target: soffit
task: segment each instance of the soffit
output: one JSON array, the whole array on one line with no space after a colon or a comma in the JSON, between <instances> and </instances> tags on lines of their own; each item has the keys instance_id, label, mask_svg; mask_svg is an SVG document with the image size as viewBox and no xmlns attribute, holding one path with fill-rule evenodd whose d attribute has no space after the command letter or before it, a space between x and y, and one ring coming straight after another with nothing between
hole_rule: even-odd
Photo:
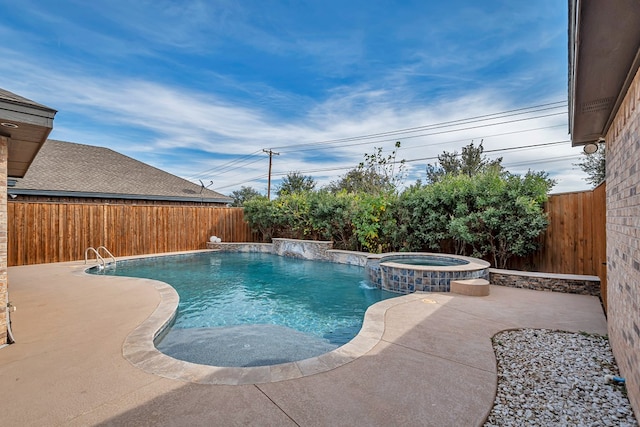
<instances>
[{"instance_id":1,"label":"soffit","mask_svg":"<svg viewBox=\"0 0 640 427\"><path fill-rule=\"evenodd\" d=\"M569 5L570 22L569 29L569 123L573 146L596 141L605 135L617 111L628 86L638 68L639 62L638 54L640 46L640 2L633 0L570 0Z\"/></svg>"},{"instance_id":2,"label":"soffit","mask_svg":"<svg viewBox=\"0 0 640 427\"><path fill-rule=\"evenodd\" d=\"M40 148L45 142L53 127L53 119L57 111L19 96L5 90L0 89L0 134L9 138L8 151L8 167L7 176L12 177L23 177Z\"/></svg>"}]
</instances>

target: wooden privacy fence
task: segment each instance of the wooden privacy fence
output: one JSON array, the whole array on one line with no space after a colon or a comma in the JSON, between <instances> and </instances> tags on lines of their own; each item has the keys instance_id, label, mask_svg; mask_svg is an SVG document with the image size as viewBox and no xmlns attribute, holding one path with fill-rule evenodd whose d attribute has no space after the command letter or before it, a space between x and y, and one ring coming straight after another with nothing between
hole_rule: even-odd
<instances>
[{"instance_id":1,"label":"wooden privacy fence","mask_svg":"<svg viewBox=\"0 0 640 427\"><path fill-rule=\"evenodd\" d=\"M606 260L606 226L605 222L606 214L606 189L604 183L592 191L559 194L550 196L545 208L549 218L549 225L541 240L543 245L541 250L524 259L514 260L514 266L522 269L552 273L599 275Z\"/></svg>"},{"instance_id":2,"label":"wooden privacy fence","mask_svg":"<svg viewBox=\"0 0 640 427\"><path fill-rule=\"evenodd\" d=\"M549 225L541 240L543 244L542 249L528 257L511 262L510 268L551 273L594 275L600 277L602 301L606 304L606 186L604 182L592 191L559 194L550 196L545 208L549 218Z\"/></svg>"},{"instance_id":3,"label":"wooden privacy fence","mask_svg":"<svg viewBox=\"0 0 640 427\"><path fill-rule=\"evenodd\" d=\"M243 219L243 210L239 208L225 208L198 206L116 205L8 202L8 266L78 260L83 258L86 247L105 245L115 256L123 256L204 249L211 235L216 235L224 241L251 242L257 238Z\"/></svg>"}]
</instances>

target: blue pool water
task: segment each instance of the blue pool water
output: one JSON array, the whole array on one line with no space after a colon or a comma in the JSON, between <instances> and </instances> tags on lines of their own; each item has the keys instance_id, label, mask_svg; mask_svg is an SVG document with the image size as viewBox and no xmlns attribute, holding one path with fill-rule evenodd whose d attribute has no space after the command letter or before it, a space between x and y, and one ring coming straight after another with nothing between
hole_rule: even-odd
<instances>
[{"instance_id":1,"label":"blue pool water","mask_svg":"<svg viewBox=\"0 0 640 427\"><path fill-rule=\"evenodd\" d=\"M119 262L116 268L93 273L156 279L171 284L181 297L176 322L156 344L158 350L181 360L218 366L258 366L299 360L328 352L351 340L360 330L366 309L374 303L398 295L366 285L364 268L355 266L282 257L270 254L254 253L224 253L216 252L160 257Z\"/></svg>"}]
</instances>

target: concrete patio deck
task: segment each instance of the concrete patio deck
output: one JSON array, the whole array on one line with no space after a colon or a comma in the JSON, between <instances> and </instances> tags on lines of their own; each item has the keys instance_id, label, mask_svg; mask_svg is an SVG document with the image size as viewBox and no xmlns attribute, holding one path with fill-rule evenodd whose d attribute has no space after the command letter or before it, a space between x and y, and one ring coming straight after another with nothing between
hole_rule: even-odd
<instances>
[{"instance_id":1,"label":"concrete patio deck","mask_svg":"<svg viewBox=\"0 0 640 427\"><path fill-rule=\"evenodd\" d=\"M136 367L123 356L123 345L129 335L152 315L163 299L149 280L85 275L81 261L9 268L9 297L18 310L12 316L13 332L17 342L0 350L1 426L89 425L182 426L212 425L311 426L377 426L400 425L440 426L480 426L492 407L497 382L495 358L490 338L501 330L519 328L542 328L607 334L606 322L598 299L594 297L515 289L493 286L488 297L472 297L449 294L416 294L395 298L380 311L385 321L379 339L364 354L334 369L293 379L255 384L231 385L202 384L159 376Z\"/></svg>"}]
</instances>

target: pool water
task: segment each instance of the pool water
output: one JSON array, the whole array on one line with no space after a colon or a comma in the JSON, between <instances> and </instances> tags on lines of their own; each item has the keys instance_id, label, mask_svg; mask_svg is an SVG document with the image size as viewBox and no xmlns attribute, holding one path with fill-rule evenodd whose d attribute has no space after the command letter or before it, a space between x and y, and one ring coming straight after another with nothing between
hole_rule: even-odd
<instances>
[{"instance_id":1,"label":"pool water","mask_svg":"<svg viewBox=\"0 0 640 427\"><path fill-rule=\"evenodd\" d=\"M156 343L158 350L178 359L217 366L257 366L295 361L323 354L345 344L359 332L366 309L374 303L398 295L366 285L364 268L355 266L282 257L276 255L259 253L229 253L215 252L150 258L118 262L117 268L103 270L98 274L149 278L163 281L174 287L181 298L175 323Z\"/></svg>"}]
</instances>

